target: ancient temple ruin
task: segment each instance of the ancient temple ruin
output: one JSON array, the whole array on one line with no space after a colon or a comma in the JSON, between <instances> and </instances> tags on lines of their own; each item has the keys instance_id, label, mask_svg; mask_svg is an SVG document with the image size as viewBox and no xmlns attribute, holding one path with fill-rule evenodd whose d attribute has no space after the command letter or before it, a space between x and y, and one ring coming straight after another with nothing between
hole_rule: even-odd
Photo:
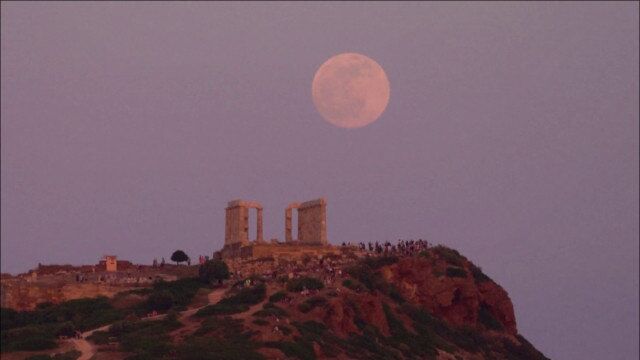
<instances>
[{"instance_id":1,"label":"ancient temple ruin","mask_svg":"<svg viewBox=\"0 0 640 360\"><path fill-rule=\"evenodd\" d=\"M235 200L229 202L226 210L225 233L225 245L232 245L234 244L249 245L249 209L253 208L257 209L257 220L256 224L257 234L255 241L259 242L263 242L263 229L262 214L263 208L261 204L255 201Z\"/></svg>"},{"instance_id":2,"label":"ancient temple ruin","mask_svg":"<svg viewBox=\"0 0 640 360\"><path fill-rule=\"evenodd\" d=\"M269 256L287 254L298 251L317 253L322 252L330 248L327 238L326 219L326 201L322 198L300 203L296 202L290 203L285 210L285 242L281 243L275 238L268 243L263 240L263 226L262 205L254 201L238 200L230 201L226 209L225 232L225 245L221 252L223 257L238 257ZM256 239L252 241L249 238L249 209L257 208L257 232ZM297 239L293 239L292 233L293 227L293 210L298 210Z\"/></svg>"},{"instance_id":3,"label":"ancient temple ruin","mask_svg":"<svg viewBox=\"0 0 640 360\"><path fill-rule=\"evenodd\" d=\"M297 209L298 213L298 241L303 244L316 244L327 245L326 220L326 200L323 198L318 199L302 203L291 203L285 210L285 241L289 242L293 241L292 236L292 213L293 209Z\"/></svg>"}]
</instances>

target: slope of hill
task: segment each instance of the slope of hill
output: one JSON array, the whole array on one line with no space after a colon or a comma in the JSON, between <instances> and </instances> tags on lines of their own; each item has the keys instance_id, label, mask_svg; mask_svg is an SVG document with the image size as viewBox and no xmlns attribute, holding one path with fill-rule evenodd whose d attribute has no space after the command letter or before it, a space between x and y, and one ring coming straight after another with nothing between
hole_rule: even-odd
<instances>
[{"instance_id":1,"label":"slope of hill","mask_svg":"<svg viewBox=\"0 0 640 360\"><path fill-rule=\"evenodd\" d=\"M37 350L19 343L26 336L42 336L37 327L47 326L51 334L70 328L88 330L113 323L101 331L95 331L89 338L91 354L82 353L83 357L107 358L166 359L297 359L335 358L340 359L547 359L518 333L512 304L506 291L455 250L439 246L411 256L358 257L345 252L341 259L328 260L321 264L311 260L288 273L292 265L279 270L288 276L255 276L230 282L223 288L211 289L188 279L158 285L147 291L123 293L111 300L102 299L95 311L105 315L84 319L90 313L85 302L83 312L68 315L71 307L64 303L53 307L66 306L66 312L50 308L48 313L12 313L3 308L2 347L14 350ZM150 319L140 318L152 308L169 314ZM54 341L38 343L46 348L56 346Z\"/></svg>"}]
</instances>

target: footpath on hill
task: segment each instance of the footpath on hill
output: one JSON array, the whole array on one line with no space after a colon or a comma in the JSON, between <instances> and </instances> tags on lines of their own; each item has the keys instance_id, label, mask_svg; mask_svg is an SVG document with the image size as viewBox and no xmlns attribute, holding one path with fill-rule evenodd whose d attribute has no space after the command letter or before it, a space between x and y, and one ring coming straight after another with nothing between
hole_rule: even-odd
<instances>
[{"instance_id":1,"label":"footpath on hill","mask_svg":"<svg viewBox=\"0 0 640 360\"><path fill-rule=\"evenodd\" d=\"M105 331L113 324L109 324L82 333L82 338L78 339L70 339L70 341L78 352L82 353L77 360L89 360L95 356L96 352L96 348L87 338L97 331ZM191 316L195 314L199 310L209 305L214 304L221 300L226 289L222 288L211 291L207 296L208 302L207 304L199 307L190 309L180 312L179 321L184 322ZM142 321L151 321L163 319L167 314L161 314L151 317L143 318Z\"/></svg>"}]
</instances>

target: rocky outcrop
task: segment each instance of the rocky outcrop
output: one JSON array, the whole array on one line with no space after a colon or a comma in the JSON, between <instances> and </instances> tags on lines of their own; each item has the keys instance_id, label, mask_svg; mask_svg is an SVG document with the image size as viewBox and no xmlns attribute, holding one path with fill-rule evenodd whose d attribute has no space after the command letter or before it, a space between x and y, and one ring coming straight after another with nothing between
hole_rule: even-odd
<instances>
[{"instance_id":1,"label":"rocky outcrop","mask_svg":"<svg viewBox=\"0 0 640 360\"><path fill-rule=\"evenodd\" d=\"M432 248L418 256L399 258L396 262L373 269L369 268L375 278L382 278L386 284L396 289L406 303L421 309L455 327L467 326L482 332L490 332L514 339L517 331L512 302L505 290L482 273L480 269L453 250L445 248ZM385 304L397 309L402 306L384 291L371 291L363 287L357 290L345 288L333 297L329 298L327 305L317 309L311 314L313 319L319 319L340 338L346 339L352 334L362 334L362 324L369 324L377 328L381 335L387 337L392 335L388 317L384 309ZM412 329L412 319L401 311L394 310L396 320L402 321L405 328Z\"/></svg>"},{"instance_id":2,"label":"rocky outcrop","mask_svg":"<svg viewBox=\"0 0 640 360\"><path fill-rule=\"evenodd\" d=\"M445 248L435 248L423 253L421 256L400 259L397 263L383 267L380 271L385 280L392 284L396 284L403 297L412 303L419 304L435 316L455 325L466 325L491 327L491 318L495 319L500 323L492 326L502 327L507 333L516 334L517 330L513 306L507 292L500 286L484 275L479 268L453 250Z\"/></svg>"},{"instance_id":3,"label":"rocky outcrop","mask_svg":"<svg viewBox=\"0 0 640 360\"><path fill-rule=\"evenodd\" d=\"M484 274L480 269L454 250L443 247L436 247L423 251L420 255L403 257L366 257L343 268L349 276L339 281L347 281L335 289L327 289L314 296L326 299L325 305L319 306L308 312L301 312L297 305L307 299L296 299L299 295L293 293L294 306L284 306L288 313L287 324L293 324L298 330L283 340L281 349L313 352L317 358L409 358L482 360L487 359L548 359L518 333L512 303L506 291ZM259 334L263 329L259 326L256 330ZM312 330L304 328L311 325Z\"/></svg>"}]
</instances>

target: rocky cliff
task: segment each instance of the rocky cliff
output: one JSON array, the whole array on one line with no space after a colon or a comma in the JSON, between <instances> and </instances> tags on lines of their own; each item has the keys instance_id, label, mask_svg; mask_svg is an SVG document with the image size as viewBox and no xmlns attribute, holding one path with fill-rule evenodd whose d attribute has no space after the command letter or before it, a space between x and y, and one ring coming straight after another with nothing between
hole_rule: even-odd
<instances>
[{"instance_id":1,"label":"rocky cliff","mask_svg":"<svg viewBox=\"0 0 640 360\"><path fill-rule=\"evenodd\" d=\"M318 357L330 357L340 353L348 358L427 358L450 359L546 359L518 333L512 303L506 291L499 285L483 274L481 270L456 251L443 247L435 247L413 257L365 259L345 270L350 276L345 282L346 288L339 292L328 293L327 305L317 307L308 313L293 315L298 323L313 321L322 323L327 328L326 337L319 340L314 348ZM355 353L351 347L360 342L372 342ZM332 335L341 340L331 340Z\"/></svg>"}]
</instances>

